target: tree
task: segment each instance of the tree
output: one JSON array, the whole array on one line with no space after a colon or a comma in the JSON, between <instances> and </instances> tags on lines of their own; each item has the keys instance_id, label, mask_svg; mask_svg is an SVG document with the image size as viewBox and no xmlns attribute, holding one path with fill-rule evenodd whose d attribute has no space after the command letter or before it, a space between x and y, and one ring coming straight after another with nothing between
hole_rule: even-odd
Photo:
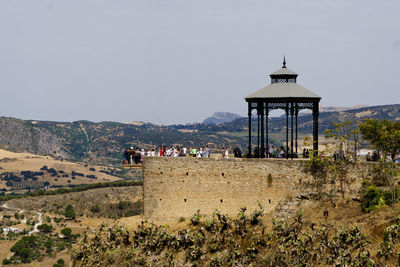
<instances>
[{"instance_id":1,"label":"tree","mask_svg":"<svg viewBox=\"0 0 400 267\"><path fill-rule=\"evenodd\" d=\"M101 210L100 209L98 204L93 205L90 209L92 211L90 212L97 213Z\"/></svg>"},{"instance_id":2,"label":"tree","mask_svg":"<svg viewBox=\"0 0 400 267\"><path fill-rule=\"evenodd\" d=\"M393 161L396 154L400 149L400 121L395 121L383 120L379 121L376 119L366 119L360 124L359 128L362 136L365 140L369 141L372 146L378 151L383 153L384 157L388 154L390 154Z\"/></svg>"},{"instance_id":3,"label":"tree","mask_svg":"<svg viewBox=\"0 0 400 267\"><path fill-rule=\"evenodd\" d=\"M381 160L378 165L373 165L370 167L369 174L372 176L372 180L375 185L380 186L385 186L389 187L391 191L390 196L390 200L392 205L397 201L398 195L396 189L396 177L398 177L399 173L398 166L397 164L391 161L386 162L386 161ZM389 204L388 202L385 204Z\"/></svg>"},{"instance_id":4,"label":"tree","mask_svg":"<svg viewBox=\"0 0 400 267\"><path fill-rule=\"evenodd\" d=\"M353 154L355 161L357 157L358 148L361 142L361 138L359 128L359 122L357 119L355 122L351 121L347 121L339 123L333 122L334 129L329 129L325 131L327 138L333 138L333 151L329 151L330 156L334 152L335 157L329 156L329 173L332 179L333 185L335 186L334 189L336 192L336 182L339 182L341 194L343 199L345 198L346 186L348 183L348 166L352 163L347 156L346 158L344 153L349 154Z\"/></svg>"},{"instance_id":5,"label":"tree","mask_svg":"<svg viewBox=\"0 0 400 267\"><path fill-rule=\"evenodd\" d=\"M63 228L61 231L61 232L65 237L70 238L72 236L72 232L71 228Z\"/></svg>"},{"instance_id":6,"label":"tree","mask_svg":"<svg viewBox=\"0 0 400 267\"><path fill-rule=\"evenodd\" d=\"M340 188L341 194L343 199L345 199L346 185L348 185L348 166L351 162L345 159L335 160L330 159L328 169L333 181L335 192L336 190L336 181L339 181Z\"/></svg>"},{"instance_id":7,"label":"tree","mask_svg":"<svg viewBox=\"0 0 400 267\"><path fill-rule=\"evenodd\" d=\"M358 120L354 121L347 121L339 123L335 122L332 122L334 129L329 129L325 131L327 138L332 138L336 141L337 147L339 151L343 150L348 153L352 153L354 155L354 159L356 160L357 154L361 140L359 125L360 124ZM339 159L342 159L344 153L339 153Z\"/></svg>"},{"instance_id":8,"label":"tree","mask_svg":"<svg viewBox=\"0 0 400 267\"><path fill-rule=\"evenodd\" d=\"M65 214L64 214L66 218L71 219L75 219L76 215L72 205L68 205L65 210Z\"/></svg>"},{"instance_id":9,"label":"tree","mask_svg":"<svg viewBox=\"0 0 400 267\"><path fill-rule=\"evenodd\" d=\"M45 233L50 233L53 229L52 225L44 224L42 224L37 227L37 228L40 232Z\"/></svg>"},{"instance_id":10,"label":"tree","mask_svg":"<svg viewBox=\"0 0 400 267\"><path fill-rule=\"evenodd\" d=\"M312 156L310 160L306 162L304 166L303 171L310 174L312 177L314 186L316 186L318 195L318 198L321 198L323 186L327 181L327 176L329 163L327 158L322 158L318 155L314 155L316 156Z\"/></svg>"},{"instance_id":11,"label":"tree","mask_svg":"<svg viewBox=\"0 0 400 267\"><path fill-rule=\"evenodd\" d=\"M393 163L396 153L398 153L400 149L400 122L396 121L383 120L379 121L376 119L366 119L360 125L360 131L364 139L370 142L371 146L375 148L378 152L382 153L384 158L379 165L372 168L372 172L374 180L388 186L391 190L392 204L397 200L395 184L395 177L398 176L398 170L397 165ZM386 162L386 157L389 153L393 162Z\"/></svg>"}]
</instances>

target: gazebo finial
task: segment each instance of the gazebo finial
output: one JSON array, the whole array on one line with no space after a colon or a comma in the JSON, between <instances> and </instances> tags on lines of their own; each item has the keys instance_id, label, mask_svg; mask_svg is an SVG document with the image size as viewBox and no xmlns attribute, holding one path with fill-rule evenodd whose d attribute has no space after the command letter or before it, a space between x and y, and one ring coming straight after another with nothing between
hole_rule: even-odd
<instances>
[{"instance_id":1,"label":"gazebo finial","mask_svg":"<svg viewBox=\"0 0 400 267\"><path fill-rule=\"evenodd\" d=\"M285 55L284 57L283 64L282 68L286 68L286 64Z\"/></svg>"}]
</instances>

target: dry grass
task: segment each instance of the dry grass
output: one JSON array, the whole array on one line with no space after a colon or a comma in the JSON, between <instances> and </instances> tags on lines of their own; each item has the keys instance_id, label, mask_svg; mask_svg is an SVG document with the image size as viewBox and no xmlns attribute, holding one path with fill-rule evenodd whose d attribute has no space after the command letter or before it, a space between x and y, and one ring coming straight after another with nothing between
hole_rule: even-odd
<instances>
[{"instance_id":1,"label":"dry grass","mask_svg":"<svg viewBox=\"0 0 400 267\"><path fill-rule=\"evenodd\" d=\"M142 186L132 186L128 187L117 187L93 189L81 192L77 192L65 194L36 197L18 199L14 199L7 202L8 207L23 209L27 211L37 211L41 212L45 211L54 214L63 214L67 205L72 205L78 217L117 217L119 212L123 212L118 209L118 203L121 201L135 202L142 201ZM91 212L91 208L95 205L99 205L99 212Z\"/></svg>"},{"instance_id":2,"label":"dry grass","mask_svg":"<svg viewBox=\"0 0 400 267\"><path fill-rule=\"evenodd\" d=\"M40 156L27 153L15 153L0 149L0 160L4 160L0 163L0 172L10 172L19 173L22 171L39 171L41 167L46 166L49 168L53 168L57 170L61 170L70 175L67 177L53 177L46 173L42 176L38 176L38 182L50 182L51 185L61 185L59 186L72 185L87 184L103 182L110 182L120 180L122 179L120 178L100 172L99 171L104 169L104 167L90 165L86 166L81 163L76 163L65 161L56 160L48 156ZM78 172L87 175L95 175L98 179L92 179L85 177L76 176L73 180L71 176L72 171ZM7 188L4 181L0 181L0 188ZM90 171L90 168L95 168L95 171ZM6 159L12 159L10 160L5 160Z\"/></svg>"}]
</instances>

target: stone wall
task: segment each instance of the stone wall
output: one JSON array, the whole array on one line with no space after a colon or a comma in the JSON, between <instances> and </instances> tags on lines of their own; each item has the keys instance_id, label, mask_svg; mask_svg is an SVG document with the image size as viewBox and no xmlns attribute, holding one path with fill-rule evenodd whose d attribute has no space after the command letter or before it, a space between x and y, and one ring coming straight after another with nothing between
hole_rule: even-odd
<instances>
[{"instance_id":1,"label":"stone wall","mask_svg":"<svg viewBox=\"0 0 400 267\"><path fill-rule=\"evenodd\" d=\"M273 212L281 201L299 196L312 190L312 178L301 171L303 160L255 159L230 159L174 158L154 157L145 159L143 169L144 193L144 214L146 218L157 220L170 220L182 217L191 217L199 208L202 214L210 214L216 209L228 214L237 214L239 207L246 206L250 211L256 208L259 200L264 207L266 212ZM352 192L358 192L360 183L354 183L359 177L360 166L351 168L349 176L353 182Z\"/></svg>"}]
</instances>

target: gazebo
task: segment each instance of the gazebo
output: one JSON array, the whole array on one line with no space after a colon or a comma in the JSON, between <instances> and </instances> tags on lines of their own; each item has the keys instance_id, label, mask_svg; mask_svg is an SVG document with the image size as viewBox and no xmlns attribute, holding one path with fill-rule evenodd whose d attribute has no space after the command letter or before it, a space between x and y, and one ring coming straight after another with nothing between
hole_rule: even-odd
<instances>
[{"instance_id":1,"label":"gazebo","mask_svg":"<svg viewBox=\"0 0 400 267\"><path fill-rule=\"evenodd\" d=\"M298 145L297 138L298 130L298 123L297 123L299 111L303 109L311 109L313 117L313 150L318 151L318 127L319 105L321 97L296 83L298 74L286 67L286 62L284 57L282 68L271 74L271 83L263 88L245 97L245 99L248 104L248 126L249 134L248 138L249 145L248 149L249 157L252 157L252 141L251 122L253 109L257 110L257 143L255 157L264 157L266 149L268 145L268 118L270 110L281 109L285 111L286 117L286 158L292 158L297 155ZM290 116L290 153L289 150L289 114ZM294 119L295 121L295 129L294 126Z\"/></svg>"}]
</instances>

